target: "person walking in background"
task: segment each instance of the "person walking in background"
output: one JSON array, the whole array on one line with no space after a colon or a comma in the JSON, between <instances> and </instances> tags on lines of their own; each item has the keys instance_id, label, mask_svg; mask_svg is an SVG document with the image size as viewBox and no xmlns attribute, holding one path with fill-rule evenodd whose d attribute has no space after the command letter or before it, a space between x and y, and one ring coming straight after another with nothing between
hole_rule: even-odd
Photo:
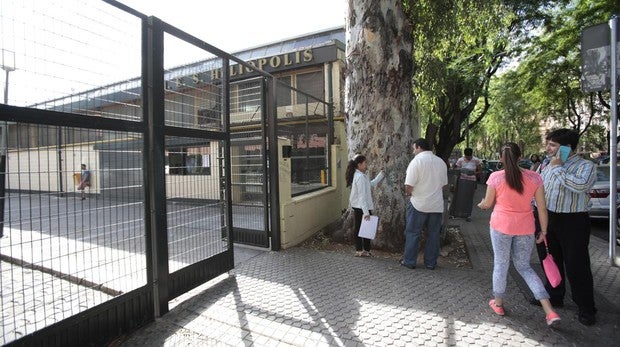
<instances>
[{"instance_id":1,"label":"person walking in background","mask_svg":"<svg viewBox=\"0 0 620 347\"><path fill-rule=\"evenodd\" d=\"M463 157L459 158L455 164L456 167L460 169L460 178L471 181L476 181L476 175L482 171L481 165L482 161L478 158L473 155L473 150L470 148L465 148Z\"/></svg>"},{"instance_id":2,"label":"person walking in background","mask_svg":"<svg viewBox=\"0 0 620 347\"><path fill-rule=\"evenodd\" d=\"M530 170L537 172L539 167L541 164L541 160L539 155L537 154L532 154L530 157L532 164L530 167Z\"/></svg>"},{"instance_id":3,"label":"person walking in background","mask_svg":"<svg viewBox=\"0 0 620 347\"><path fill-rule=\"evenodd\" d=\"M354 227L355 237L355 256L362 257L370 257L370 239L364 238L358 236L360 228L363 218L369 221L374 207L371 191L371 187L378 185L384 177L384 172L380 171L378 175L371 181L366 174L368 164L365 156L360 154L356 154L353 159L349 161L345 175L347 187L351 187L350 199L349 200L354 213L355 229Z\"/></svg>"},{"instance_id":4,"label":"person walking in background","mask_svg":"<svg viewBox=\"0 0 620 347\"><path fill-rule=\"evenodd\" d=\"M471 221L471 214L473 203L473 195L477 185L477 177L482 171L481 160L473 156L473 150L470 148L464 148L464 156L458 159L455 165L460 171L460 173L455 193L455 198L453 203L451 206L451 215L458 217L464 217L467 221Z\"/></svg>"},{"instance_id":5,"label":"person walking in background","mask_svg":"<svg viewBox=\"0 0 620 347\"><path fill-rule=\"evenodd\" d=\"M90 172L87 168L86 164L81 164L81 177L80 182L77 188L77 189L81 191L81 199L84 200L86 199L85 191L87 187L90 188L91 173Z\"/></svg>"},{"instance_id":6,"label":"person walking in background","mask_svg":"<svg viewBox=\"0 0 620 347\"><path fill-rule=\"evenodd\" d=\"M427 236L424 254L425 268L432 270L437 266L440 244L440 233L442 226L442 215L444 210L443 187L448 184L447 171L447 165L443 160L431 152L429 142L422 137L413 142L414 157L409 164L406 172L405 185L406 196L410 196L406 211L405 246L403 259L399 262L402 266L412 269L416 267L419 240L423 228L426 227Z\"/></svg>"},{"instance_id":7,"label":"person walking in background","mask_svg":"<svg viewBox=\"0 0 620 347\"><path fill-rule=\"evenodd\" d=\"M580 323L590 326L596 323L596 311L593 289L593 279L590 264L589 245L590 237L589 200L589 192L594 184L597 176L594 163L581 157L575 153L579 139L579 135L576 131L568 129L559 129L551 132L546 136L546 151L550 159L549 164L542 169L541 175L543 179L546 198L546 205L549 212L549 222L547 238L549 252L553 257L559 269L562 279L561 283L554 289L547 280L545 286L551 298L552 305L559 307L563 306L567 279L571 285L572 299L578 307L578 313L577 317ZM560 146L570 146L570 151L567 158L563 161L560 154ZM546 254L544 247L538 245L537 250L541 263Z\"/></svg>"},{"instance_id":8,"label":"person walking in background","mask_svg":"<svg viewBox=\"0 0 620 347\"><path fill-rule=\"evenodd\" d=\"M477 206L482 209L488 209L495 205L490 218L490 233L494 256L493 279L493 292L494 298L489 301L489 305L496 314L501 315L506 314L503 305L506 292L507 274L509 267L511 255L514 266L542 306L546 315L546 322L549 326L560 320L559 315L554 311L542 281L530 265L530 257L534 244L534 235L535 229L533 216L531 212L531 202L533 198L537 201L539 219L542 230L535 242L540 243L547 233L547 214L543 184L540 175L532 171L523 169L518 166L518 162L521 156L521 151L516 143L508 143L501 147L500 155L504 170L493 172L487 181L486 195Z\"/></svg>"}]
</instances>

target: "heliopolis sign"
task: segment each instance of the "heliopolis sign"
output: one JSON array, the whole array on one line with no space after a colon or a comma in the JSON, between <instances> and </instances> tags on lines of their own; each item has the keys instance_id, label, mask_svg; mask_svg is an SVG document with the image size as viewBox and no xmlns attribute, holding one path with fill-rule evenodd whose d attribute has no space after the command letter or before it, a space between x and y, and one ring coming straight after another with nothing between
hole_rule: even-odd
<instances>
[{"instance_id":1,"label":"heliopolis sign","mask_svg":"<svg viewBox=\"0 0 620 347\"><path fill-rule=\"evenodd\" d=\"M253 60L247 62L248 64L257 68L268 72L283 69L281 68L293 67L313 62L313 53L312 49L305 49L307 50L283 54L270 57ZM231 79L237 76L246 75L254 72L254 69L238 64L229 66L229 75ZM211 80L217 80L221 78L221 69L211 70Z\"/></svg>"},{"instance_id":2,"label":"heliopolis sign","mask_svg":"<svg viewBox=\"0 0 620 347\"><path fill-rule=\"evenodd\" d=\"M281 71L296 69L319 64L330 61L334 61L337 57L335 44L323 47L306 49L247 61L251 67L244 66L239 64L231 64L228 69L229 77L231 81L249 78L257 75L255 68L271 73ZM222 69L205 67L204 71L173 78L166 76L166 89L171 90L175 90L190 87L198 87L204 84L218 84L222 76ZM187 68L195 71L200 69L200 65L205 66L211 66L216 65L212 59L208 61L199 63ZM178 75L180 71L174 74Z\"/></svg>"}]
</instances>

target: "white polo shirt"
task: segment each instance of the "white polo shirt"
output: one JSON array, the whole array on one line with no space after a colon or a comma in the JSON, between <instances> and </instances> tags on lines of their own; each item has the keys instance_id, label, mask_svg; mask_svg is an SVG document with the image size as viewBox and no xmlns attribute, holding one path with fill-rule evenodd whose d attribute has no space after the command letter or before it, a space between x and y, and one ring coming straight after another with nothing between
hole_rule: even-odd
<instances>
[{"instance_id":1,"label":"white polo shirt","mask_svg":"<svg viewBox=\"0 0 620 347\"><path fill-rule=\"evenodd\" d=\"M405 184L413 187L413 189L410 201L416 210L427 213L442 213L444 210L443 187L448 184L447 171L446 163L442 159L435 155L430 151L424 151L417 154L411 161L408 166L406 173Z\"/></svg>"}]
</instances>

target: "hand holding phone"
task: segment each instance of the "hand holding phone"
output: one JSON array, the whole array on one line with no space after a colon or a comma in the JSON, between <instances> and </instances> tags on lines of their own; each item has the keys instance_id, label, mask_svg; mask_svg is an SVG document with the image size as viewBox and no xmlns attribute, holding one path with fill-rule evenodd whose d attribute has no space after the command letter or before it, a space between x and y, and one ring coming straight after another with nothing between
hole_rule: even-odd
<instances>
[{"instance_id":1,"label":"hand holding phone","mask_svg":"<svg viewBox=\"0 0 620 347\"><path fill-rule=\"evenodd\" d=\"M558 158L560 158L562 162L566 162L570 154L571 148L572 147L561 145L559 148L557 155Z\"/></svg>"}]
</instances>

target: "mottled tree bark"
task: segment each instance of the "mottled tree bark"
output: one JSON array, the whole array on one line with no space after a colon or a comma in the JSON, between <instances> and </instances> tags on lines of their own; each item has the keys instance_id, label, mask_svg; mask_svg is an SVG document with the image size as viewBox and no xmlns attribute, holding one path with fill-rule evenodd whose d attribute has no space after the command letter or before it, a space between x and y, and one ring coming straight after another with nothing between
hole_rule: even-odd
<instances>
[{"instance_id":1,"label":"mottled tree bark","mask_svg":"<svg viewBox=\"0 0 620 347\"><path fill-rule=\"evenodd\" d=\"M347 120L347 140L350 160L356 153L365 154L369 164L367 173L371 179L383 168L386 173L386 177L380 185L373 190L375 209L374 213L380 217L379 233L373 242L374 247L394 251L401 251L404 243L405 210L407 200L404 195L404 183L406 168L413 155L411 148L413 133L419 133L417 118L412 115L412 75L413 71L411 26L403 12L402 3L396 0L350 0L346 28L347 37L346 62L345 108ZM345 226L347 238L353 238L352 222L347 222Z\"/></svg>"}]
</instances>

